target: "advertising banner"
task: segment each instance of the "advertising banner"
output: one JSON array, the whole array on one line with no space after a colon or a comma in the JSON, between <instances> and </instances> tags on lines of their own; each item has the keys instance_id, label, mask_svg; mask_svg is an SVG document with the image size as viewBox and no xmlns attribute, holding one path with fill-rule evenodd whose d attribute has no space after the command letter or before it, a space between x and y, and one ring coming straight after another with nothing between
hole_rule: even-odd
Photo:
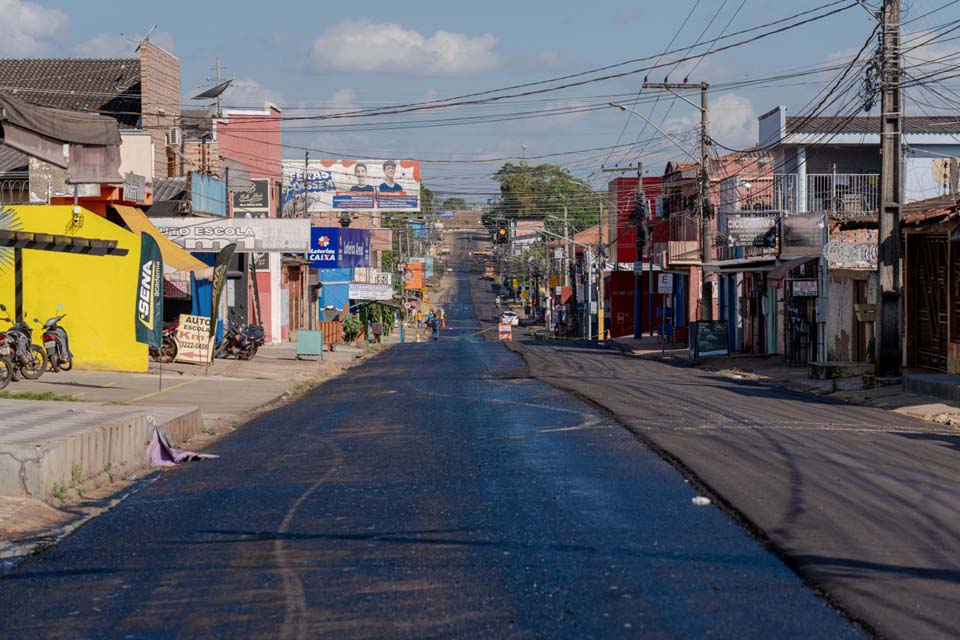
<instances>
[{"instance_id":1,"label":"advertising banner","mask_svg":"<svg viewBox=\"0 0 960 640\"><path fill-rule=\"evenodd\" d=\"M189 251L215 252L232 243L236 243L236 251L241 253L254 252L279 252L302 253L310 247L310 221L306 219L260 219L172 218L158 217L149 219L164 235L179 246Z\"/></svg>"},{"instance_id":2,"label":"advertising banner","mask_svg":"<svg viewBox=\"0 0 960 640\"><path fill-rule=\"evenodd\" d=\"M233 214L235 218L253 218L268 217L270 203L269 180L265 179L249 180L250 187L242 191L234 191L232 195Z\"/></svg>"},{"instance_id":3,"label":"advertising banner","mask_svg":"<svg viewBox=\"0 0 960 640\"><path fill-rule=\"evenodd\" d=\"M310 231L310 249L306 258L311 261L311 267L321 269L369 267L371 251L370 246L370 230L333 227L312 227Z\"/></svg>"},{"instance_id":4,"label":"advertising banner","mask_svg":"<svg viewBox=\"0 0 960 640\"><path fill-rule=\"evenodd\" d=\"M405 289L414 289L418 290L423 288L424 284L424 267L423 263L408 263L403 266L403 280Z\"/></svg>"},{"instance_id":5,"label":"advertising banner","mask_svg":"<svg viewBox=\"0 0 960 640\"><path fill-rule=\"evenodd\" d=\"M351 300L374 301L385 301L393 299L394 293L392 286L379 284L349 283L349 297Z\"/></svg>"},{"instance_id":6,"label":"advertising banner","mask_svg":"<svg viewBox=\"0 0 960 640\"><path fill-rule=\"evenodd\" d=\"M406 261L411 262L420 263L424 264L424 273L427 278L432 278L434 275L434 257L409 257Z\"/></svg>"},{"instance_id":7,"label":"advertising banner","mask_svg":"<svg viewBox=\"0 0 960 640\"><path fill-rule=\"evenodd\" d=\"M140 263L138 271L135 323L135 331L136 341L160 349L162 342L163 294L163 262L159 247L153 237L141 232L141 244Z\"/></svg>"},{"instance_id":8,"label":"advertising banner","mask_svg":"<svg viewBox=\"0 0 960 640\"><path fill-rule=\"evenodd\" d=\"M215 333L218 315L220 301L225 283L230 261L236 249L236 244L230 244L222 249L216 256L213 271L212 315L212 321L210 324L210 337Z\"/></svg>"},{"instance_id":9,"label":"advertising banner","mask_svg":"<svg viewBox=\"0 0 960 640\"><path fill-rule=\"evenodd\" d=\"M305 167L304 162L288 161L283 164L283 184L281 204L282 217L330 211L386 209L398 211L420 211L420 162L413 160L313 160Z\"/></svg>"},{"instance_id":10,"label":"advertising banner","mask_svg":"<svg viewBox=\"0 0 960 640\"><path fill-rule=\"evenodd\" d=\"M178 350L175 361L197 364L206 364L212 360L213 348L213 340L211 336L211 328L213 324L210 318L204 316L181 314L177 331Z\"/></svg>"},{"instance_id":11,"label":"advertising banner","mask_svg":"<svg viewBox=\"0 0 960 640\"><path fill-rule=\"evenodd\" d=\"M777 242L778 217L774 215L757 215L735 214L733 215L720 215L721 232L738 246L769 247L775 247Z\"/></svg>"}]
</instances>

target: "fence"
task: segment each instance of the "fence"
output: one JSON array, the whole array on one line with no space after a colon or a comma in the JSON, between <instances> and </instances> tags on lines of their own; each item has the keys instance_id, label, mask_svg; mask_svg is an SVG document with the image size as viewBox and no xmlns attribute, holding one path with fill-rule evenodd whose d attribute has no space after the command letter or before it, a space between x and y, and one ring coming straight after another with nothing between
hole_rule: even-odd
<instances>
[{"instance_id":1,"label":"fence","mask_svg":"<svg viewBox=\"0 0 960 640\"><path fill-rule=\"evenodd\" d=\"M718 210L723 213L776 211L783 212L817 212L828 213L832 218L840 220L868 219L874 217L879 207L879 174L830 173L826 174L808 174L804 181L796 174L737 175L721 181Z\"/></svg>"},{"instance_id":2,"label":"fence","mask_svg":"<svg viewBox=\"0 0 960 640\"><path fill-rule=\"evenodd\" d=\"M26 175L22 176L14 176L11 174L7 174L0 178L0 204L28 204L30 199L29 188L29 179Z\"/></svg>"}]
</instances>

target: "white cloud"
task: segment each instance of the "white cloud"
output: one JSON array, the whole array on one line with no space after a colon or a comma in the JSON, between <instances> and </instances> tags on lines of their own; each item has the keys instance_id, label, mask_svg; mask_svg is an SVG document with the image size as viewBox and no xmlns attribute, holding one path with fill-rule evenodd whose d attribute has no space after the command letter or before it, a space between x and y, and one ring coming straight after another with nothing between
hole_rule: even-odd
<instances>
[{"instance_id":1,"label":"white cloud","mask_svg":"<svg viewBox=\"0 0 960 640\"><path fill-rule=\"evenodd\" d=\"M757 144L758 128L757 114L751 99L731 93L726 93L711 99L709 106L709 133L711 138L728 147L741 148ZM698 112L693 115L670 119L666 126L666 130L675 133L685 133L699 130L700 116Z\"/></svg>"},{"instance_id":2,"label":"white cloud","mask_svg":"<svg viewBox=\"0 0 960 640\"><path fill-rule=\"evenodd\" d=\"M125 39L118 35L100 34L73 47L74 54L81 57L108 58L117 58L134 57L136 44Z\"/></svg>"},{"instance_id":3,"label":"white cloud","mask_svg":"<svg viewBox=\"0 0 960 640\"><path fill-rule=\"evenodd\" d=\"M7 56L27 57L40 54L47 50L65 29L68 22L68 14L56 9L48 9L36 3L20 0L0 0L0 55Z\"/></svg>"},{"instance_id":4,"label":"white cloud","mask_svg":"<svg viewBox=\"0 0 960 640\"><path fill-rule=\"evenodd\" d=\"M230 87L224 94L224 102L233 107L252 108L261 109L265 103L270 102L280 106L284 102L281 94L264 86L255 80L247 78L234 79Z\"/></svg>"},{"instance_id":5,"label":"white cloud","mask_svg":"<svg viewBox=\"0 0 960 640\"><path fill-rule=\"evenodd\" d=\"M125 58L138 56L136 49L140 36L136 34L122 34L114 35L102 33L90 39L74 46L73 51L75 55L82 57L105 58ZM150 43L172 53L174 44L173 35L168 32L157 32L150 35Z\"/></svg>"},{"instance_id":6,"label":"white cloud","mask_svg":"<svg viewBox=\"0 0 960 640\"><path fill-rule=\"evenodd\" d=\"M337 91L332 97L325 101L325 107L330 110L336 112L349 112L359 109L355 102L356 96L354 90L349 88L345 88Z\"/></svg>"},{"instance_id":7,"label":"white cloud","mask_svg":"<svg viewBox=\"0 0 960 640\"><path fill-rule=\"evenodd\" d=\"M495 50L497 39L489 33L474 37L463 34L440 30L428 36L396 24L347 21L330 26L314 40L311 53L311 65L316 72L334 71L355 72L390 72L417 75L439 75L483 72L493 70L499 65L500 60Z\"/></svg>"}]
</instances>

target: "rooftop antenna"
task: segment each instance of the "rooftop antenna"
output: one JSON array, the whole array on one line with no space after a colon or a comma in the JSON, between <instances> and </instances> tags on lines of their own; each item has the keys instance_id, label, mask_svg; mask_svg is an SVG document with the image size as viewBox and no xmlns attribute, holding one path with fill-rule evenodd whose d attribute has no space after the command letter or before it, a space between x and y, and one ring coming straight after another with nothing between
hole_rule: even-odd
<instances>
[{"instance_id":1,"label":"rooftop antenna","mask_svg":"<svg viewBox=\"0 0 960 640\"><path fill-rule=\"evenodd\" d=\"M133 34L137 39L130 38L126 33L121 32L121 37L135 46L135 52L139 52L140 48L143 43L149 43L150 36L156 31L158 24L151 26L143 37L137 37Z\"/></svg>"}]
</instances>

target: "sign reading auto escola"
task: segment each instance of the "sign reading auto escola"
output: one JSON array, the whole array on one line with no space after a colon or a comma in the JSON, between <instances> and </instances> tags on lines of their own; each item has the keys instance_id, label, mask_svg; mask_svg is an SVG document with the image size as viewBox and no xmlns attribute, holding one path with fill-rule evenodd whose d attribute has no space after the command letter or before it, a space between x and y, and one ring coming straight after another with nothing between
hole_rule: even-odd
<instances>
[{"instance_id":1,"label":"sign reading auto escola","mask_svg":"<svg viewBox=\"0 0 960 640\"><path fill-rule=\"evenodd\" d=\"M310 234L310 222L306 219L281 219L195 218L151 218L152 223L168 238L188 251L200 251L217 252L232 243L236 244L236 251L241 253L258 252L284 252L301 253L306 249Z\"/></svg>"},{"instance_id":2,"label":"sign reading auto escola","mask_svg":"<svg viewBox=\"0 0 960 640\"><path fill-rule=\"evenodd\" d=\"M310 250L307 256L313 268L324 269L366 267L370 266L370 235L369 230L331 227L312 227L310 234Z\"/></svg>"}]
</instances>

